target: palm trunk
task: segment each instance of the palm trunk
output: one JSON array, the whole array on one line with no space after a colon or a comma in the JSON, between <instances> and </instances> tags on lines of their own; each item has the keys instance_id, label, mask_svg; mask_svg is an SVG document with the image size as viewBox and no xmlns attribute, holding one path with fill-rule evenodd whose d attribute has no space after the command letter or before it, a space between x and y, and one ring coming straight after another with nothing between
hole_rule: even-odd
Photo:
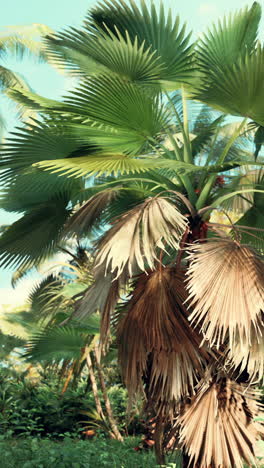
<instances>
[{"instance_id":1,"label":"palm trunk","mask_svg":"<svg viewBox=\"0 0 264 468\"><path fill-rule=\"evenodd\" d=\"M100 362L97 349L96 348L94 353L98 374L98 375L101 387L105 405L107 415L108 419L112 432L117 440L122 441L123 441L123 438L119 430L116 422L114 417L110 401L108 395L105 383L103 370Z\"/></svg>"},{"instance_id":2,"label":"palm trunk","mask_svg":"<svg viewBox=\"0 0 264 468\"><path fill-rule=\"evenodd\" d=\"M104 419L103 409L102 408L98 392L98 389L96 380L92 363L91 357L89 352L87 351L86 357L87 367L88 367L91 384L96 407L96 409L99 415Z\"/></svg>"}]
</instances>

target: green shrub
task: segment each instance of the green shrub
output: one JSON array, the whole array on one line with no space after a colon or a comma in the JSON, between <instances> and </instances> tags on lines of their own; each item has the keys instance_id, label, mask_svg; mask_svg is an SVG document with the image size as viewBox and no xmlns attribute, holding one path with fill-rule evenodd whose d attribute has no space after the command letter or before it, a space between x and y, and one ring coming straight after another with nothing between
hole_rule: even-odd
<instances>
[{"instance_id":1,"label":"green shrub","mask_svg":"<svg viewBox=\"0 0 264 468\"><path fill-rule=\"evenodd\" d=\"M85 393L84 385L75 390L69 388L66 393L62 395L57 383L55 384L54 379L44 379L37 383L33 383L18 376L17 378L3 378L3 372L0 375L0 435L8 433L18 437L31 436L46 436L59 437L66 432L71 433L74 437L78 435L82 429L80 422L82 418L81 411L94 409L94 403L89 393Z\"/></svg>"},{"instance_id":2,"label":"green shrub","mask_svg":"<svg viewBox=\"0 0 264 468\"><path fill-rule=\"evenodd\" d=\"M98 439L91 441L87 441L79 440L75 441L69 438L65 438L63 442L56 442L45 439L38 439L34 439L24 440L0 441L1 461L1 468L50 468L56 466L56 468L101 468L105 467L112 468L150 468L156 466L154 454L150 451L143 453L137 453L132 448L138 443L137 439L131 438L127 439L124 444L114 440Z\"/></svg>"}]
</instances>

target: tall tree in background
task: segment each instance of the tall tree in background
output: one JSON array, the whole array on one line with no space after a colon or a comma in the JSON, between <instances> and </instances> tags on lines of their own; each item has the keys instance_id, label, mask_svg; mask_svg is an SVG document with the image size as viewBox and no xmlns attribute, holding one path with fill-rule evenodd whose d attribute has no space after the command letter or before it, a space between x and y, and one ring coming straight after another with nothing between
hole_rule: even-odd
<instances>
[{"instance_id":1,"label":"tall tree in background","mask_svg":"<svg viewBox=\"0 0 264 468\"><path fill-rule=\"evenodd\" d=\"M110 326L115 328L119 345L119 358L124 381L132 398L139 394L145 398L147 411L156 417L156 449L159 463L163 463L168 438L174 436L188 466L206 468L210 466L241 467L255 459L255 442L263 436L263 425L255 418L261 414L256 390L252 383L263 379L263 331L264 285L263 241L264 219L261 208L263 201L263 180L261 150L261 134L264 123L263 93L264 51L257 38L261 9L257 3L226 18L195 43L190 43L190 36L170 12L166 16L162 4L158 11L152 2L149 10L143 0L139 6L119 0L108 0L101 3L88 14L82 29L70 29L46 38L46 52L52 61L80 78L80 84L59 103L22 89L11 92L13 99L41 113L41 118L30 128L18 130L2 151L1 178L7 188L2 197L2 207L25 214L0 237L1 265L30 268L55 252L67 238L74 236L85 239L92 234L101 237L93 243L95 261L94 280L75 307L75 317L80 320L96 311L101 311L101 342L106 347ZM210 222L210 215L217 208L225 212L230 222L225 225ZM250 131L254 131L256 147L255 155L251 154L242 139ZM190 100L196 101L196 116L189 120ZM235 124L225 123L225 114L240 117ZM229 216L238 205L240 218L236 223ZM209 105L216 111L210 116Z\"/></svg>"}]
</instances>

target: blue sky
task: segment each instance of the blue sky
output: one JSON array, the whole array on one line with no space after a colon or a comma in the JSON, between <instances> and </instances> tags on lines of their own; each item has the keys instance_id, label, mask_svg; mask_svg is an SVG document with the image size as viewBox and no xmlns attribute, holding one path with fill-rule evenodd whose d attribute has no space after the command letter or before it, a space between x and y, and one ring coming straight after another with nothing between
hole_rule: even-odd
<instances>
[{"instance_id":1,"label":"blue sky","mask_svg":"<svg viewBox=\"0 0 264 468\"><path fill-rule=\"evenodd\" d=\"M24 25L34 23L42 23L47 25L56 30L60 30L67 26L77 26L81 24L82 20L90 7L94 6L97 2L93 0L14 0L5 2L4 8L1 9L0 24L0 31L10 25ZM164 0L164 4L169 8L170 7L175 15L179 14L182 22L187 22L188 26L188 30L192 30L195 37L207 28L208 25L231 10L235 10L247 5L251 5L253 1L233 0L217 0L213 1L191 0L179 1L181 0ZM29 60L24 60L23 63L18 63L9 58L5 65L23 74L33 89L37 92L45 96L52 98L58 98L66 92L73 84L72 80L60 75L47 65L41 65ZM2 98L2 102L0 102L0 109L6 119L7 125L7 131L12 130L16 122L14 108ZM10 272L0 271L0 288L5 288L8 294L10 284ZM0 224L7 224L13 221L14 215L0 211ZM159 5L159 1L154 0L155 4ZM261 31L264 30L262 21ZM259 0L262 5L264 0Z\"/></svg>"}]
</instances>

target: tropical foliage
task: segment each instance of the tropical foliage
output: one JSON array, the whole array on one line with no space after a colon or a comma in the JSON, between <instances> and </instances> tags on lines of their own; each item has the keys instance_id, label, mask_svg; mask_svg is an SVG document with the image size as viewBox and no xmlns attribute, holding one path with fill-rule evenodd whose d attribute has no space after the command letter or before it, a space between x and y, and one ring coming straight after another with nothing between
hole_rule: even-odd
<instances>
[{"instance_id":1,"label":"tropical foliage","mask_svg":"<svg viewBox=\"0 0 264 468\"><path fill-rule=\"evenodd\" d=\"M71 28L45 38L45 53L59 67L64 67L79 78L78 87L58 102L16 87L10 94L16 101L40 114L30 127L18 129L3 148L0 179L5 186L1 207L24 215L0 237L1 266L12 266L26 271L61 249L73 238L88 243L93 259L87 288L74 298L70 319L83 321L96 312L101 312L101 348L105 353L110 343L110 331L116 334L122 375L131 400L139 395L144 399L146 412L155 418L155 445L158 462L162 464L169 439L182 449L185 465L204 468L209 466L242 467L255 459L255 444L263 435L259 394L252 382L263 380L263 312L264 308L263 217L261 210L264 195L261 148L264 122L263 96L264 54L257 37L261 11L259 3L228 16L194 44L179 19L152 4L149 9L143 0L138 8L133 1L105 0L90 11L81 30ZM227 215L228 223L211 222L210 217L216 208ZM55 332L57 339L66 329L58 327ZM250 151L249 140L255 143L255 151ZM233 212L239 212L238 221L231 218Z\"/></svg>"},{"instance_id":2,"label":"tropical foliage","mask_svg":"<svg viewBox=\"0 0 264 468\"><path fill-rule=\"evenodd\" d=\"M27 26L9 26L0 32L0 89L3 94L9 97L9 91L17 87L30 91L32 89L25 79L21 74L6 67L5 62L8 57L13 57L19 60L26 56L31 57L38 61L44 61L48 60L42 45L41 38L52 31L49 27L41 24L34 24ZM29 117L31 113L18 104L17 106L20 116ZM4 120L1 116L0 121L0 129L3 130L4 124Z\"/></svg>"}]
</instances>

